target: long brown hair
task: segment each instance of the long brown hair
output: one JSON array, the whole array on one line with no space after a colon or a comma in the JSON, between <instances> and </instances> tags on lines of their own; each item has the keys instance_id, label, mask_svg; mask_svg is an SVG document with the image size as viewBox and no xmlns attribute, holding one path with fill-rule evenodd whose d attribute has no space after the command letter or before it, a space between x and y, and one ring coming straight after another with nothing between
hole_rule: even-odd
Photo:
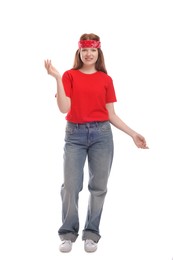
<instances>
[{"instance_id":1,"label":"long brown hair","mask_svg":"<svg viewBox=\"0 0 173 260\"><path fill-rule=\"evenodd\" d=\"M102 51L99 47L98 49L98 58L96 62L95 67L97 71L101 71L107 74L106 66L105 65L104 56ZM77 70L81 68L83 65L83 63L80 57L80 49L78 49L75 54L74 62L73 65L73 69ZM86 34L81 35L80 40L95 40L100 41L100 37L97 35L92 33L88 34L84 33Z\"/></svg>"}]
</instances>

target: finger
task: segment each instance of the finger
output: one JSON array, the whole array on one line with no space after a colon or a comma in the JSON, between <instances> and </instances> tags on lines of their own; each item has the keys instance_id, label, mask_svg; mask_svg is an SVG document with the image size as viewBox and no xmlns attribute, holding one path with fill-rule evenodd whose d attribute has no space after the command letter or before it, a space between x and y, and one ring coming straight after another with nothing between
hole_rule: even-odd
<instances>
[{"instance_id":1,"label":"finger","mask_svg":"<svg viewBox=\"0 0 173 260\"><path fill-rule=\"evenodd\" d=\"M141 148L145 149L149 149L150 148L146 145Z\"/></svg>"},{"instance_id":2,"label":"finger","mask_svg":"<svg viewBox=\"0 0 173 260\"><path fill-rule=\"evenodd\" d=\"M47 59L45 62L45 63L48 67L51 63L51 61Z\"/></svg>"},{"instance_id":3,"label":"finger","mask_svg":"<svg viewBox=\"0 0 173 260\"><path fill-rule=\"evenodd\" d=\"M45 59L44 61L44 65L46 68L47 63Z\"/></svg>"},{"instance_id":4,"label":"finger","mask_svg":"<svg viewBox=\"0 0 173 260\"><path fill-rule=\"evenodd\" d=\"M48 68L49 64L49 60L45 60L45 67Z\"/></svg>"}]
</instances>

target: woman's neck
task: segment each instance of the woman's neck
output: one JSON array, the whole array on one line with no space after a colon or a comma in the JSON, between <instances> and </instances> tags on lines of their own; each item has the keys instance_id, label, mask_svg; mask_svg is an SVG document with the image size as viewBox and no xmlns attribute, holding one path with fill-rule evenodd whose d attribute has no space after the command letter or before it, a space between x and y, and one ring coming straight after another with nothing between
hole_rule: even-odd
<instances>
[{"instance_id":1,"label":"woman's neck","mask_svg":"<svg viewBox=\"0 0 173 260\"><path fill-rule=\"evenodd\" d=\"M83 66L80 70L79 68L80 71L86 74L91 74L96 72L97 70L96 71L95 66Z\"/></svg>"}]
</instances>

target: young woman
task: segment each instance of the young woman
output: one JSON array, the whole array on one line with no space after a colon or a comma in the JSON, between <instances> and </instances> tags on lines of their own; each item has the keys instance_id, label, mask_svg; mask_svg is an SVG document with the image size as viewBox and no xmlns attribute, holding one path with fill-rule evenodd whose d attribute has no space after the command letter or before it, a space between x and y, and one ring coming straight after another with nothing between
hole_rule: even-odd
<instances>
[{"instance_id":1,"label":"young woman","mask_svg":"<svg viewBox=\"0 0 173 260\"><path fill-rule=\"evenodd\" d=\"M88 210L84 230L83 228L82 240L84 240L84 248L86 252L93 252L97 250L97 244L101 236L100 235L99 227L105 198L107 191L108 180L112 164L114 147L112 133L111 124L131 137L138 148L144 149L148 148L144 137L129 127L119 118L114 109L114 102L116 102L116 96L112 79L107 73L104 60L104 56L101 47L100 37L92 33L88 34L83 34L80 38L75 56L73 68L65 71L62 77L58 71L52 64L50 60L45 60L45 67L49 75L53 76L56 80L57 84L57 92L56 97L59 110L63 113L67 113L66 117L67 123L66 128L64 152L64 181L61 188L62 206L62 225L58 231L62 243L59 248L61 252L70 252L72 248L72 243L77 240L79 228L78 205L79 192L83 189L83 172L86 159L88 160L89 174L89 180L88 187L90 194L88 205Z\"/></svg>"}]
</instances>

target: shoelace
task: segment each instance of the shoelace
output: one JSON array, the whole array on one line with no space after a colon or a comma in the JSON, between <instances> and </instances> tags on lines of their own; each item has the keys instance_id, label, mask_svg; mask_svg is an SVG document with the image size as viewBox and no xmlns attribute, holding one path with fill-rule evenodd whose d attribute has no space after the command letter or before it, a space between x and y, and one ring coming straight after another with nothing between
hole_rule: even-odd
<instances>
[{"instance_id":1,"label":"shoelace","mask_svg":"<svg viewBox=\"0 0 173 260\"><path fill-rule=\"evenodd\" d=\"M66 243L70 244L72 242L68 240L66 240L61 243L63 244L68 244Z\"/></svg>"},{"instance_id":2,"label":"shoelace","mask_svg":"<svg viewBox=\"0 0 173 260\"><path fill-rule=\"evenodd\" d=\"M87 244L95 245L96 243L92 240L87 240L86 243Z\"/></svg>"}]
</instances>

